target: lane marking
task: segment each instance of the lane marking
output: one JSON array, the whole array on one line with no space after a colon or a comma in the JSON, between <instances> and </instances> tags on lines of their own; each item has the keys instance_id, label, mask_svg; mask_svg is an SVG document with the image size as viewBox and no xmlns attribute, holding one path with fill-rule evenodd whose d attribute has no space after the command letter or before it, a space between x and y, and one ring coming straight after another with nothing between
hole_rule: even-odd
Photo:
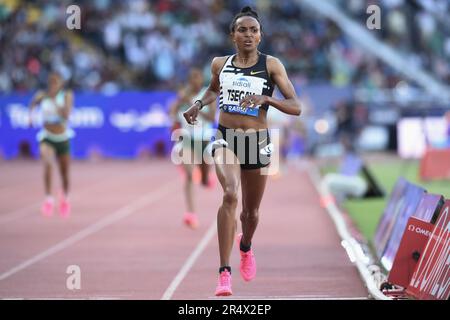
<instances>
[{"instance_id":1,"label":"lane marking","mask_svg":"<svg viewBox=\"0 0 450 320\"><path fill-rule=\"evenodd\" d=\"M326 211L332 220L334 224L338 234L342 240L341 245L343 245L351 262L355 264L368 291L373 298L379 300L392 300L381 292L368 269L371 266L366 263L371 260L366 257L359 243L352 236L349 231L346 223L341 212L333 201L330 203L326 204ZM316 189L317 193L322 197L329 197L331 194L327 187L321 182L321 176L319 170L315 164L311 162L308 163L307 168L301 162L296 162L295 167L300 171L306 172L311 182Z\"/></svg>"},{"instance_id":2,"label":"lane marking","mask_svg":"<svg viewBox=\"0 0 450 320\"><path fill-rule=\"evenodd\" d=\"M142 208L156 201L173 192L174 187L179 184L178 181L173 181L164 185L158 189L147 194L134 201L129 204L122 207L95 223L90 225L66 239L54 245L46 250L23 262L0 275L0 281L4 280L38 262L74 244L99 231L127 217Z\"/></svg>"},{"instance_id":3,"label":"lane marking","mask_svg":"<svg viewBox=\"0 0 450 320\"><path fill-rule=\"evenodd\" d=\"M40 200L29 205L15 210L7 213L2 213L0 216L0 225L7 223L32 214L40 214L40 208L42 201ZM90 183L86 183L86 187L85 184L77 189L82 190L81 193L76 193L71 196L71 202L77 200L81 197L92 192L96 188L105 184L108 185L113 181L117 181L117 176L112 179L105 181L104 177L100 182L94 185Z\"/></svg>"},{"instance_id":4,"label":"lane marking","mask_svg":"<svg viewBox=\"0 0 450 320\"><path fill-rule=\"evenodd\" d=\"M170 300L178 287L184 279L190 270L193 266L200 255L204 250L209 242L216 232L216 226L217 224L215 219L201 240L197 245L191 254L185 262L178 273L167 288L162 296L161 300Z\"/></svg>"},{"instance_id":5,"label":"lane marking","mask_svg":"<svg viewBox=\"0 0 450 320\"><path fill-rule=\"evenodd\" d=\"M33 213L39 213L39 206L41 205L42 201L38 201L40 202L35 202L28 206L20 208L5 214L0 215L0 225L4 224L8 222L13 221L30 214Z\"/></svg>"}]
</instances>

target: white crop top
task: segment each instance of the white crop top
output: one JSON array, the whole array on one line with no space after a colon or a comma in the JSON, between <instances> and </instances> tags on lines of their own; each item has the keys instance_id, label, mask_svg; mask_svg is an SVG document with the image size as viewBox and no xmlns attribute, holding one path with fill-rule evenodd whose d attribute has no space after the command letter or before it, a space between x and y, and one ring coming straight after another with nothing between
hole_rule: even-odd
<instances>
[{"instance_id":1,"label":"white crop top","mask_svg":"<svg viewBox=\"0 0 450 320\"><path fill-rule=\"evenodd\" d=\"M46 123L56 124L61 123L65 123L66 119L59 115L58 108L63 108L65 103L65 96L66 92L62 90L58 92L54 99L47 96L43 98L40 105L41 107L43 122Z\"/></svg>"}]
</instances>

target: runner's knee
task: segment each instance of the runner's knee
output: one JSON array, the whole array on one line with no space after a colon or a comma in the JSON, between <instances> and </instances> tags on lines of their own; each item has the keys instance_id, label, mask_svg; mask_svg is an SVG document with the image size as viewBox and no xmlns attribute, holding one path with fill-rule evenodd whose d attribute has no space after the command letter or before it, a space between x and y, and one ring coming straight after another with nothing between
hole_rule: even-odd
<instances>
[{"instance_id":1,"label":"runner's knee","mask_svg":"<svg viewBox=\"0 0 450 320\"><path fill-rule=\"evenodd\" d=\"M186 182L188 183L192 183L193 180L192 173L191 171L186 171Z\"/></svg>"},{"instance_id":2,"label":"runner's knee","mask_svg":"<svg viewBox=\"0 0 450 320\"><path fill-rule=\"evenodd\" d=\"M259 210L255 208L253 209L243 209L240 216L240 220L243 221L247 222L250 221L258 221L259 217Z\"/></svg>"},{"instance_id":3,"label":"runner's knee","mask_svg":"<svg viewBox=\"0 0 450 320\"><path fill-rule=\"evenodd\" d=\"M50 168L52 164L52 158L49 154L45 153L41 155L41 159L43 164L45 168Z\"/></svg>"},{"instance_id":4,"label":"runner's knee","mask_svg":"<svg viewBox=\"0 0 450 320\"><path fill-rule=\"evenodd\" d=\"M51 171L52 169L52 165L50 161L45 161L44 159L43 163L43 167L45 171Z\"/></svg>"},{"instance_id":5,"label":"runner's knee","mask_svg":"<svg viewBox=\"0 0 450 320\"><path fill-rule=\"evenodd\" d=\"M223 204L231 207L235 207L237 206L238 198L238 189L236 186L230 185L232 186L227 186L225 189L223 197Z\"/></svg>"}]
</instances>

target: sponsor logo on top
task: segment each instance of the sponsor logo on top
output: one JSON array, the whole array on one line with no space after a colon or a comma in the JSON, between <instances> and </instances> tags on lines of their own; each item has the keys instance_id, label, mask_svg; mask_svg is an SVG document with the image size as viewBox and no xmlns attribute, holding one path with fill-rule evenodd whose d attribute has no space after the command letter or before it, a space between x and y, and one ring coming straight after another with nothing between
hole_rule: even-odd
<instances>
[{"instance_id":1,"label":"sponsor logo on top","mask_svg":"<svg viewBox=\"0 0 450 320\"><path fill-rule=\"evenodd\" d=\"M250 82L246 79L246 78L242 77L238 79L234 81L233 81L232 85L234 86L241 87L250 88L251 86Z\"/></svg>"}]
</instances>

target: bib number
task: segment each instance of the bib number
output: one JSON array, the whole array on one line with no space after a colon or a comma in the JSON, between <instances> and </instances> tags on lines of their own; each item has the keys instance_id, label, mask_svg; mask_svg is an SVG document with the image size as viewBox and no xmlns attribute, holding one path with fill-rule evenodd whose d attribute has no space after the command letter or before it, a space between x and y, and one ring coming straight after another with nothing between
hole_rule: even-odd
<instances>
[{"instance_id":1,"label":"bib number","mask_svg":"<svg viewBox=\"0 0 450 320\"><path fill-rule=\"evenodd\" d=\"M226 112L230 113L239 114L256 117L258 117L259 113L259 107L255 107L251 108L247 107L243 107L239 105L231 105L233 104L226 105L224 104L222 108L223 111Z\"/></svg>"}]
</instances>

